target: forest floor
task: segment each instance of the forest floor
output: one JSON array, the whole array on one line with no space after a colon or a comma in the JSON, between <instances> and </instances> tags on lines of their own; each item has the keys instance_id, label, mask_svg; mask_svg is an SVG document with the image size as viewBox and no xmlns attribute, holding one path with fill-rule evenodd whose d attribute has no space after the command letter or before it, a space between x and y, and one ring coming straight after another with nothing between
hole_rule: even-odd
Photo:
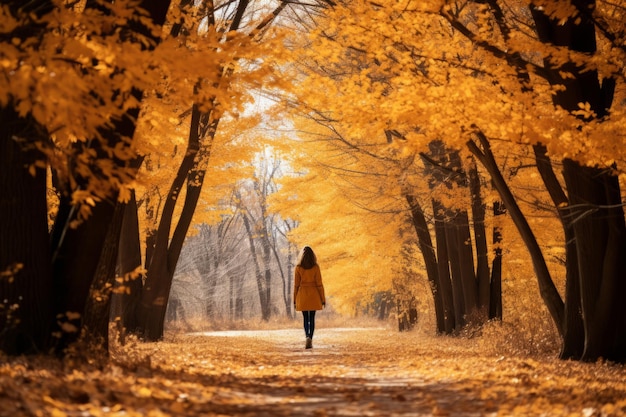
<instances>
[{"instance_id":1,"label":"forest floor","mask_svg":"<svg viewBox=\"0 0 626 417\"><path fill-rule=\"evenodd\" d=\"M92 360L86 363L70 358L62 362L45 358L0 358L0 416L222 416L471 416L545 415L598 416L626 415L626 366L601 362L591 364L559 360L552 357L498 355L475 339L426 336L417 332L400 333L387 328L326 328L318 322L313 348L305 350L302 330L296 328L275 330L225 331L168 336L163 343L135 343L113 354L110 361Z\"/></svg>"}]
</instances>

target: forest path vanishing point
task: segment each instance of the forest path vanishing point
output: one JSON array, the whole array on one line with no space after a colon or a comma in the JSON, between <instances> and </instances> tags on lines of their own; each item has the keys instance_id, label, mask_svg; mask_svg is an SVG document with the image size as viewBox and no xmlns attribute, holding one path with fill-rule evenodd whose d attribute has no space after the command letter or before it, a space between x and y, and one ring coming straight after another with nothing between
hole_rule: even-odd
<instances>
[{"instance_id":1,"label":"forest path vanishing point","mask_svg":"<svg viewBox=\"0 0 626 417\"><path fill-rule=\"evenodd\" d=\"M526 415L610 416L626 415L626 368L622 365L599 363L590 364L535 357L497 354L493 343L479 337L473 339L426 336L417 332L402 333L382 328L325 328L318 323L313 349L305 350L303 331L299 329L215 332L170 336L163 342L137 345L114 355L111 364L71 365L16 358L0 362L0 416L279 416L493 416Z\"/></svg>"}]
</instances>

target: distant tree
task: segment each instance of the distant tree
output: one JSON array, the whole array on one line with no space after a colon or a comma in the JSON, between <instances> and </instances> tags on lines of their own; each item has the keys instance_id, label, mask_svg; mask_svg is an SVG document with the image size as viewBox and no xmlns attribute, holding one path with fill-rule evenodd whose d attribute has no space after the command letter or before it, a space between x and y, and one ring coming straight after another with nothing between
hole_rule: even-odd
<instances>
[{"instance_id":1,"label":"distant tree","mask_svg":"<svg viewBox=\"0 0 626 417\"><path fill-rule=\"evenodd\" d=\"M288 224L281 221L279 216L270 212L268 201L270 195L277 192L276 180L281 174L281 161L271 156L262 154L259 158L257 170L254 178L237 193L238 210L245 226L248 237L250 251L254 266L263 320L269 320L273 311L274 303L272 294L273 282L277 279L276 274L280 280L282 300L287 315L291 316L291 280L289 261L285 259L284 253L290 254L289 244L284 238L285 232L280 233L281 227ZM260 249L260 253L257 252L257 245Z\"/></svg>"}]
</instances>

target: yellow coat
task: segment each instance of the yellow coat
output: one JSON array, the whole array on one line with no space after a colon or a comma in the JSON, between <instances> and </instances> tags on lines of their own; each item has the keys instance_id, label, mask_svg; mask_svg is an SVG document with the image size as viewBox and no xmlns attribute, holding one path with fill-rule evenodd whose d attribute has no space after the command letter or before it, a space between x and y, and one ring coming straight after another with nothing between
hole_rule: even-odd
<instances>
[{"instance_id":1,"label":"yellow coat","mask_svg":"<svg viewBox=\"0 0 626 417\"><path fill-rule=\"evenodd\" d=\"M316 265L309 269L305 269L300 266L296 266L295 270L294 295L294 300L297 311L304 311L321 310L325 301L325 295L320 268Z\"/></svg>"}]
</instances>

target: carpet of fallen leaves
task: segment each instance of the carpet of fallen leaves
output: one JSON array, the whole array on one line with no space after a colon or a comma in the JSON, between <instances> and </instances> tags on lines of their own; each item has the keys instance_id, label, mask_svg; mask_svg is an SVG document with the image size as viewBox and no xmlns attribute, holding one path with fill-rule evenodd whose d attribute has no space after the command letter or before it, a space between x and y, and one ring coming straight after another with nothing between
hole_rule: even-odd
<instances>
[{"instance_id":1,"label":"carpet of fallen leaves","mask_svg":"<svg viewBox=\"0 0 626 417\"><path fill-rule=\"evenodd\" d=\"M425 336L416 332L400 333L384 328L324 328L318 325L313 349L305 350L301 329L264 330L173 335L158 343L135 343L115 352L110 360L91 360L87 363L71 357L62 362L46 358L0 358L0 416L214 416L218 415L283 416L301 415L322 416L484 416L539 415L603 416L626 415L626 367L602 362L590 364L558 360L552 357L504 356L480 349L477 341L471 339Z\"/></svg>"}]
</instances>

